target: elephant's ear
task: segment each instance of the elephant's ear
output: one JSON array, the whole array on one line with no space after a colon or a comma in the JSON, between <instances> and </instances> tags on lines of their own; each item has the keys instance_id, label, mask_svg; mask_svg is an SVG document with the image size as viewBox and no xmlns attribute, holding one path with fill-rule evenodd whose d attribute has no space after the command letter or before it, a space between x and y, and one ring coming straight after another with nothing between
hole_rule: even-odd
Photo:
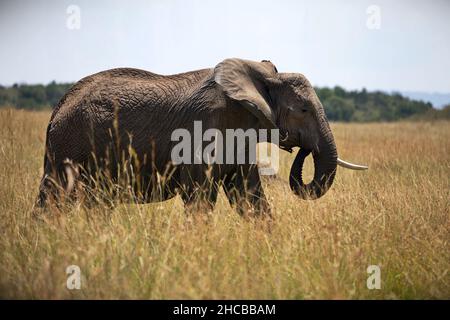
<instances>
[{"instance_id":1,"label":"elephant's ear","mask_svg":"<svg viewBox=\"0 0 450 320\"><path fill-rule=\"evenodd\" d=\"M275 116L268 102L269 93L267 89L268 80L274 77L276 73L276 69L274 65L268 61L258 62L233 58L224 60L215 67L214 72L214 81L221 86L227 96L232 99L238 101L249 111L261 121L264 128L276 128L275 122Z\"/></svg>"}]
</instances>

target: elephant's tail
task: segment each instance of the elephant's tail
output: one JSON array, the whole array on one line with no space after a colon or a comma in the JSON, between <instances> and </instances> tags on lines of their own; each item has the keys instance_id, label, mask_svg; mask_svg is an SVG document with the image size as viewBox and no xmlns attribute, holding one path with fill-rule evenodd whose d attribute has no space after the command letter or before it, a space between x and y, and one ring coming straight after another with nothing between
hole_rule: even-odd
<instances>
[{"instance_id":1,"label":"elephant's tail","mask_svg":"<svg viewBox=\"0 0 450 320\"><path fill-rule=\"evenodd\" d=\"M50 190L55 181L51 178L52 175L51 160L49 157L49 134L51 126L51 121L47 127L46 133L45 148L43 166L43 176L40 183L39 190L39 194L36 202L36 206L41 208L45 206L49 195Z\"/></svg>"},{"instance_id":2,"label":"elephant's tail","mask_svg":"<svg viewBox=\"0 0 450 320\"><path fill-rule=\"evenodd\" d=\"M44 159L43 168L44 166L44 175L49 168L50 166L50 161L48 152L49 148L49 134L51 126L51 122L50 122L47 127L46 134L45 148Z\"/></svg>"}]
</instances>

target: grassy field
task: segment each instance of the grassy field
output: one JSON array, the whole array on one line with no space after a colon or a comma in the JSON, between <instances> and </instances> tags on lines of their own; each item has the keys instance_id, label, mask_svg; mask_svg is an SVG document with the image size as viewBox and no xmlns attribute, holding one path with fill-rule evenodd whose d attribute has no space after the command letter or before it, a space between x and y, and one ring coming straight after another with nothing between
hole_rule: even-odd
<instances>
[{"instance_id":1,"label":"grassy field","mask_svg":"<svg viewBox=\"0 0 450 320\"><path fill-rule=\"evenodd\" d=\"M347 160L369 164L369 172L356 172L339 168L334 185L327 195L316 201L300 201L288 190L287 177L293 155L282 152L281 172L278 179L265 180L265 186L275 217L270 233L261 222L245 220L233 211L222 194L212 216L206 221L188 223L180 199L149 205L122 205L114 209L99 207L89 210L73 207L42 222L30 217L42 171L46 125L51 113L0 110L0 298L70 298L217 299L381 299L450 298L450 188L450 122L407 122L383 124L332 124L340 156ZM82 275L81 290L67 290L66 285L66 268L70 265L79 265ZM369 290L366 285L368 265L379 265L381 270L381 290ZM311 178L312 165L310 160L307 170Z\"/></svg>"}]
</instances>

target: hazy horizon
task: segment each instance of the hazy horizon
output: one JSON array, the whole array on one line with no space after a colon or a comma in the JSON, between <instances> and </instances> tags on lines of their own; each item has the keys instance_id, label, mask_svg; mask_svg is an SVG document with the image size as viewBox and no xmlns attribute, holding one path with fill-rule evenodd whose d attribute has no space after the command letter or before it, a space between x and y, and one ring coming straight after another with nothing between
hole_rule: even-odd
<instances>
[{"instance_id":1,"label":"hazy horizon","mask_svg":"<svg viewBox=\"0 0 450 320\"><path fill-rule=\"evenodd\" d=\"M171 74L213 66L225 58L238 57L255 60L269 59L276 64L280 72L300 72L306 75L315 86L340 86L349 90L365 88L370 91L435 94L450 94L450 2L440 1L429 2L423 1L347 1L343 2L319 1L282 1L275 5L267 1L229 1L225 3L214 1L138 1L130 5L124 1L99 2L77 1L23 1L3 1L0 5L0 31L2 38L2 49L0 53L0 84L8 86L17 83L74 82L92 73L115 67L135 67L163 74ZM79 28L73 28L74 6L79 12Z\"/></svg>"}]
</instances>

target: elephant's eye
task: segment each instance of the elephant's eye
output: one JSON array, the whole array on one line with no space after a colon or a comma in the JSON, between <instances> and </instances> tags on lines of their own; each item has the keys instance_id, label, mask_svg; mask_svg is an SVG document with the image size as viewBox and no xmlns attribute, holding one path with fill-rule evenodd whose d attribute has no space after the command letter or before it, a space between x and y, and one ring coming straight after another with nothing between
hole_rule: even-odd
<instances>
[{"instance_id":1,"label":"elephant's eye","mask_svg":"<svg viewBox=\"0 0 450 320\"><path fill-rule=\"evenodd\" d=\"M288 106L288 110L291 112L295 112L297 113L299 112L304 113L308 112L308 108L306 107L300 107L302 108L294 107L290 106L289 108Z\"/></svg>"}]
</instances>

